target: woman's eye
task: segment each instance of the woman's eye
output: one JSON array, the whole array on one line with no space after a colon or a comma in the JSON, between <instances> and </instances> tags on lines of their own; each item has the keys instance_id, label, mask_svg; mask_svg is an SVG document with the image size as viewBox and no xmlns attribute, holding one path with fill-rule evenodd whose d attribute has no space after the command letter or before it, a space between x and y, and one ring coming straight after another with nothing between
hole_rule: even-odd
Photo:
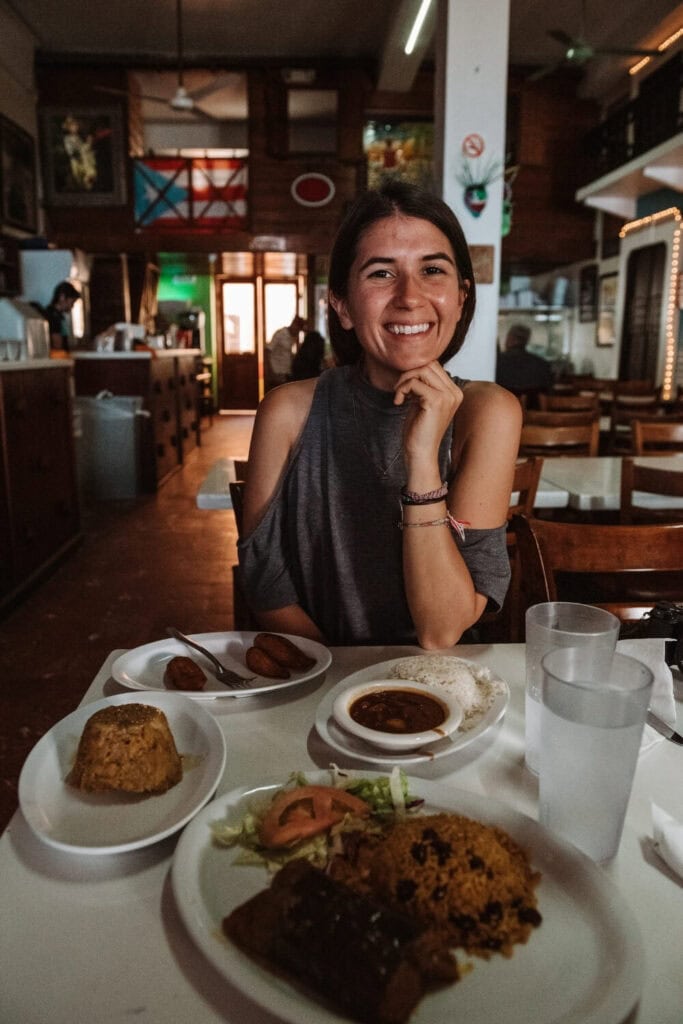
<instances>
[{"instance_id":1,"label":"woman's eye","mask_svg":"<svg viewBox=\"0 0 683 1024\"><path fill-rule=\"evenodd\" d=\"M390 277L390 271L385 268L380 268L371 272L368 276L371 278L379 278L384 279Z\"/></svg>"},{"instance_id":2,"label":"woman's eye","mask_svg":"<svg viewBox=\"0 0 683 1024\"><path fill-rule=\"evenodd\" d=\"M424 268L424 273L427 275L436 275L445 273L444 268L438 265L431 265Z\"/></svg>"}]
</instances>

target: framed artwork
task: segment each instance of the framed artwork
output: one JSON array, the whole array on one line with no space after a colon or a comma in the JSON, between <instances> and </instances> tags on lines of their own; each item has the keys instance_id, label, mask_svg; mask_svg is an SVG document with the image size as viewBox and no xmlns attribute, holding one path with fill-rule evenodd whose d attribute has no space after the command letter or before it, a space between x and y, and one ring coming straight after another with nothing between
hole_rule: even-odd
<instances>
[{"instance_id":1,"label":"framed artwork","mask_svg":"<svg viewBox=\"0 0 683 1024\"><path fill-rule=\"evenodd\" d=\"M595 322L597 315L597 265L592 264L581 268L579 276L579 322L584 323Z\"/></svg>"},{"instance_id":2,"label":"framed artwork","mask_svg":"<svg viewBox=\"0 0 683 1024\"><path fill-rule=\"evenodd\" d=\"M45 201L47 206L75 206L120 205L126 202L124 137L121 108L88 108L46 107L41 112L41 134Z\"/></svg>"},{"instance_id":3,"label":"framed artwork","mask_svg":"<svg viewBox=\"0 0 683 1024\"><path fill-rule=\"evenodd\" d=\"M379 187L385 180L397 178L428 188L434 188L434 127L432 121L397 122L376 121L365 122L363 134L364 151L366 155L368 187L372 189Z\"/></svg>"},{"instance_id":4,"label":"framed artwork","mask_svg":"<svg viewBox=\"0 0 683 1024\"><path fill-rule=\"evenodd\" d=\"M0 116L0 223L31 232L37 231L37 191L35 142L31 135L8 119Z\"/></svg>"},{"instance_id":5,"label":"framed artwork","mask_svg":"<svg viewBox=\"0 0 683 1024\"><path fill-rule=\"evenodd\" d=\"M614 273L600 277L597 334L596 340L598 346L612 346L616 343L615 322L615 315L618 275Z\"/></svg>"}]
</instances>

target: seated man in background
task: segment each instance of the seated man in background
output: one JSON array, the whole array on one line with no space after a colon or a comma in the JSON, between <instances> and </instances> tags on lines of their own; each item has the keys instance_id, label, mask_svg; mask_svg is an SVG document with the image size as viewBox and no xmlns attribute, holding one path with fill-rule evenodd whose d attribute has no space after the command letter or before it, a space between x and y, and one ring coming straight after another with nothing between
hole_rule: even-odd
<instances>
[{"instance_id":1,"label":"seated man in background","mask_svg":"<svg viewBox=\"0 0 683 1024\"><path fill-rule=\"evenodd\" d=\"M548 390L552 384L552 372L550 364L542 357L527 351L527 347L531 333L527 326L517 323L510 327L505 342L505 350L498 354L496 370L496 383L517 394L530 392L535 393Z\"/></svg>"}]
</instances>

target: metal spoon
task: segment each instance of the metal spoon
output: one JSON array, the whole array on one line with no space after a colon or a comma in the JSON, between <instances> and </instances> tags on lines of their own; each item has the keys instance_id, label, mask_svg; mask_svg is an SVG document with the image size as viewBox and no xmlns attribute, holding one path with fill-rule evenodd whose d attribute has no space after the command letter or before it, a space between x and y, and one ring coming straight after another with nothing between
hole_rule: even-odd
<instances>
[{"instance_id":1,"label":"metal spoon","mask_svg":"<svg viewBox=\"0 0 683 1024\"><path fill-rule=\"evenodd\" d=\"M214 666L216 678L227 686L236 689L246 688L256 677L245 677L223 666L211 652L173 627L166 627L167 634L203 654Z\"/></svg>"}]
</instances>

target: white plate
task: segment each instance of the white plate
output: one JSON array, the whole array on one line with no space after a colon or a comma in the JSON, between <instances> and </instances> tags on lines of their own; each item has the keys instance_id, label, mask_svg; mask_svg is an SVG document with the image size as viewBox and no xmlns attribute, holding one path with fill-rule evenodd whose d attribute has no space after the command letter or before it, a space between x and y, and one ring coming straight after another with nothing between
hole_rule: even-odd
<instances>
[{"instance_id":1,"label":"white plate","mask_svg":"<svg viewBox=\"0 0 683 1024\"><path fill-rule=\"evenodd\" d=\"M642 985L644 959L637 922L608 876L572 846L560 841L531 819L490 798L419 779L410 779L410 793L426 798L425 811L457 812L504 828L529 852L533 865L543 873L537 896L544 922L524 946L517 946L511 959L495 956L488 961L472 957L474 969L456 984L424 997L411 1018L411 1024L438 1024L454 1020L477 1024L620 1024L638 999ZM221 934L222 918L269 883L265 869L232 864L237 852L213 845L210 823L229 816L239 818L249 790L243 787L212 802L190 823L178 842L172 869L173 891L186 927L200 949L223 976L256 1003L292 1024L338 1024L349 1019L329 1010L283 979L259 966ZM311 782L329 783L329 772L306 772ZM369 778L374 772L353 772Z\"/></svg>"},{"instance_id":2,"label":"white plate","mask_svg":"<svg viewBox=\"0 0 683 1024\"><path fill-rule=\"evenodd\" d=\"M503 717L509 700L509 686L491 670L491 677L505 688L497 697L475 725L463 732L462 727L452 735L426 747L404 753L396 752L382 752L342 729L335 720L333 714L333 705L338 694L355 685L389 677L390 670L397 664L408 658L396 658L360 670L344 678L322 698L316 713L315 724L320 737L332 748L355 759L378 765L399 764L403 766L427 762L453 754L472 743ZM482 665L459 657L459 660L476 671L481 671Z\"/></svg>"},{"instance_id":3,"label":"white plate","mask_svg":"<svg viewBox=\"0 0 683 1024\"><path fill-rule=\"evenodd\" d=\"M331 652L319 643L305 638L288 636L308 656L316 659L315 665L309 670L292 673L290 679L280 680L257 676L249 688L231 689L216 679L209 661L200 654L179 641L169 638L132 649L117 658L112 667L112 676L118 683L131 689L179 692L195 700L251 696L300 685L314 678L328 668L331 662ZM252 644L257 631L191 634L191 638L205 647L227 668L247 676L252 674L245 666L246 651ZM207 681L202 691L170 691L164 681L165 666L174 656L190 656L207 673Z\"/></svg>"},{"instance_id":4,"label":"white plate","mask_svg":"<svg viewBox=\"0 0 683 1024\"><path fill-rule=\"evenodd\" d=\"M121 694L82 706L54 726L33 748L23 766L19 781L19 804L29 825L38 836L54 847L83 854L110 854L136 849L159 841L180 829L212 796L224 770L226 755L225 739L217 722L209 712L180 694L149 694L143 697L138 694ZM82 731L88 719L103 706L136 703L150 704L165 713L179 753L184 757L182 781L163 794L142 797L120 793L84 793L70 786L64 781L72 767Z\"/></svg>"}]
</instances>

